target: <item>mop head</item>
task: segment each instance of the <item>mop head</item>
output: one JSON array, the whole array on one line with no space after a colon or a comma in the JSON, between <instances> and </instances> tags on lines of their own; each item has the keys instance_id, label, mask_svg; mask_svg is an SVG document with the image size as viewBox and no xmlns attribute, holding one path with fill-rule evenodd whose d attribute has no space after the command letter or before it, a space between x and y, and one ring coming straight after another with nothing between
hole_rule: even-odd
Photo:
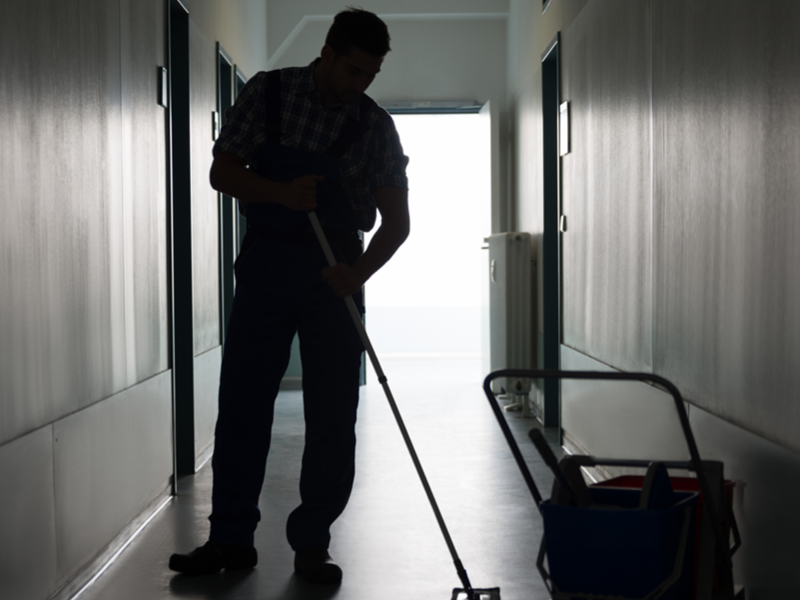
<instances>
[{"instance_id":1,"label":"mop head","mask_svg":"<svg viewBox=\"0 0 800 600\"><path fill-rule=\"evenodd\" d=\"M462 588L454 588L451 600L500 600L500 587L495 587L497 588L477 589L473 588L471 595Z\"/></svg>"}]
</instances>

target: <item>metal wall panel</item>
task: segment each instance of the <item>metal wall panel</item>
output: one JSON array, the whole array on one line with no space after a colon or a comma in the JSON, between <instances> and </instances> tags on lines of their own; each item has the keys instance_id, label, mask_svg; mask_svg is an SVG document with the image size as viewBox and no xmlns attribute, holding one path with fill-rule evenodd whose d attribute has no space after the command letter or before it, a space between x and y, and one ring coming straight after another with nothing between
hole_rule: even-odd
<instances>
[{"instance_id":1,"label":"metal wall panel","mask_svg":"<svg viewBox=\"0 0 800 600\"><path fill-rule=\"evenodd\" d=\"M563 430L574 440L593 455L611 458L670 460L686 460L690 458L687 444L680 425L678 413L671 395L641 382L574 380L563 380L561 384L561 420ZM561 368L565 370L610 371L615 369L562 345L561 354Z\"/></svg>"},{"instance_id":2,"label":"metal wall panel","mask_svg":"<svg viewBox=\"0 0 800 600\"><path fill-rule=\"evenodd\" d=\"M55 524L53 478L53 434L51 426L43 428L0 447L0 471L2 478L0 489L0 538L4 543L0 545L0 598L42 600L48 597L55 584L56 574Z\"/></svg>"},{"instance_id":3,"label":"metal wall panel","mask_svg":"<svg viewBox=\"0 0 800 600\"><path fill-rule=\"evenodd\" d=\"M5 65L0 74L0 121L8 141L0 147L4 217L0 222L0 241L3 259L0 265L0 390L0 444L107 397L167 367L165 188L163 114L157 111L154 87L157 47L163 49L157 15L164 10L159 2L133 3L136 19L120 13L120 0L53 3L37 0L27 3L3 3L0 9L0 43ZM146 147L147 163L140 163Z\"/></svg>"},{"instance_id":4,"label":"metal wall panel","mask_svg":"<svg viewBox=\"0 0 800 600\"><path fill-rule=\"evenodd\" d=\"M795 314L800 303L800 279L797 275L800 258L800 169L800 36L796 35L800 14L800 3L769 0L755 4L745 0L656 0L653 4L654 57L655 187L655 329L654 368L680 385L687 398L719 416L795 450L800 450L800 404L796 400L800 382L800 321Z\"/></svg>"},{"instance_id":5,"label":"metal wall panel","mask_svg":"<svg viewBox=\"0 0 800 600\"><path fill-rule=\"evenodd\" d=\"M172 473L172 443L171 372L168 371L62 420L54 423L54 468L58 569L58 577L62 581L97 553L163 489Z\"/></svg>"},{"instance_id":6,"label":"metal wall panel","mask_svg":"<svg viewBox=\"0 0 800 600\"><path fill-rule=\"evenodd\" d=\"M619 0L589 3L579 16L562 35L562 102L569 101L570 121L570 152L562 158L562 213L567 217L567 232L562 235L563 289L563 343L624 370L650 370L652 366L651 349L651 171L650 94L651 90L649 12L649 3Z\"/></svg>"},{"instance_id":7,"label":"metal wall panel","mask_svg":"<svg viewBox=\"0 0 800 600\"><path fill-rule=\"evenodd\" d=\"M134 299L134 324L136 380L140 381L169 368L168 342L167 217L167 162L166 127L167 109L158 104L158 78L157 67L166 65L164 46L164 0L129 0L122 21L130 33L122 39L128 43L126 71L128 78L125 127L129 140L125 176L131 200L130 218L133 243L130 276Z\"/></svg>"},{"instance_id":8,"label":"metal wall panel","mask_svg":"<svg viewBox=\"0 0 800 600\"><path fill-rule=\"evenodd\" d=\"M107 61L114 58L107 35L105 2L83 2L79 11L73 6L38 1L24 4L3 3L0 12L0 51L4 65L0 73L0 120L6 140L0 147L0 161L3 216L0 222L0 364L0 443L30 431L96 398L111 394L115 381L112 365L113 326L110 310L108 231L108 204L112 194L108 161L109 127Z\"/></svg>"},{"instance_id":9,"label":"metal wall panel","mask_svg":"<svg viewBox=\"0 0 800 600\"><path fill-rule=\"evenodd\" d=\"M190 18L191 131L192 225L195 347L195 355L199 355L221 344L220 321L219 244L219 221L218 196L209 183L209 172L212 161L212 112L216 110L216 49L214 44L205 37L194 22Z\"/></svg>"},{"instance_id":10,"label":"metal wall panel","mask_svg":"<svg viewBox=\"0 0 800 600\"><path fill-rule=\"evenodd\" d=\"M694 406L689 414L701 458L724 461L725 478L737 481L737 488L734 495L734 511L743 541L741 548L734 557L734 574L737 583L745 585L748 598L795 598L800 587L800 572L796 567L800 554L797 541L800 536L800 521L797 517L797 499L800 494L800 458L797 454L716 417Z\"/></svg>"}]
</instances>

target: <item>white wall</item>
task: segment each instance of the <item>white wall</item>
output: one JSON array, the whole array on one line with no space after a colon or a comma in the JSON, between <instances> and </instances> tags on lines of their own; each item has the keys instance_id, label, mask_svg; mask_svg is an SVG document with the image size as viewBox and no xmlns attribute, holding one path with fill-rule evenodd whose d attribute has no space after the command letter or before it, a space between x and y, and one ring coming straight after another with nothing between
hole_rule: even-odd
<instances>
[{"instance_id":1,"label":"white wall","mask_svg":"<svg viewBox=\"0 0 800 600\"><path fill-rule=\"evenodd\" d=\"M167 65L165 0L37 0L24 3L0 2L0 120L9 142L0 148L0 195L5 216L0 221L0 462L0 537L5 543L0 549L0 597L42 600L61 588L65 596L77 590L88 565L116 550L117 536L169 493L172 473L172 376L170 359L167 110L158 104L158 67ZM215 43L217 39L248 75L266 67L266 1L233 1L192 0L191 7L199 106L198 186L208 192L207 165L210 158L210 114L216 99ZM205 269L209 273L207 322L217 321L215 269ZM195 388L209 406L216 393L216 380ZM197 428L209 438L213 409L207 409L208 419ZM220 347L212 328L205 345ZM202 196L216 207L216 194ZM214 364L213 347L205 364Z\"/></svg>"},{"instance_id":2,"label":"white wall","mask_svg":"<svg viewBox=\"0 0 800 600\"><path fill-rule=\"evenodd\" d=\"M211 42L219 42L248 78L258 72L267 68L267 24L268 0L186 0L191 19Z\"/></svg>"},{"instance_id":3,"label":"white wall","mask_svg":"<svg viewBox=\"0 0 800 600\"><path fill-rule=\"evenodd\" d=\"M471 100L481 102L496 98L505 106L506 80L506 16L509 3L505 0L436 1L428 2L417 1L398 3L385 0L360 3L364 9L375 12L386 20L392 39L392 50L386 60L383 70L368 92L378 102L402 100ZM306 65L318 56L333 16L344 7L338 2L318 1L270 2L268 44L271 68Z\"/></svg>"},{"instance_id":4,"label":"white wall","mask_svg":"<svg viewBox=\"0 0 800 600\"><path fill-rule=\"evenodd\" d=\"M798 369L800 330L793 308L800 305L796 264L800 255L797 164L800 151L798 27L800 15L797 4L771 0L756 4L743 0L554 0L543 15L539 0L510 1L509 100L514 216L518 229L532 233L540 254L543 225L541 54L560 32L561 100L571 102L571 153L561 159L561 208L570 226L562 236L563 308L562 364L596 369L645 370L670 378L688 401L701 455L724 461L727 477L744 481L734 506L745 541L736 559L736 579L748 586L748 598L796 597L800 582L792 565L798 560L796 519L779 482L800 480ZM610 443L619 454L634 450L624 430L654 424L669 438L658 409L650 410L643 394L643 412L626 411L618 395L593 387L590 402L607 402L605 420L576 404L583 401L570 385L562 387L564 430L591 453L605 453ZM678 436L665 444L651 437L645 453L654 458L685 444Z\"/></svg>"}]
</instances>

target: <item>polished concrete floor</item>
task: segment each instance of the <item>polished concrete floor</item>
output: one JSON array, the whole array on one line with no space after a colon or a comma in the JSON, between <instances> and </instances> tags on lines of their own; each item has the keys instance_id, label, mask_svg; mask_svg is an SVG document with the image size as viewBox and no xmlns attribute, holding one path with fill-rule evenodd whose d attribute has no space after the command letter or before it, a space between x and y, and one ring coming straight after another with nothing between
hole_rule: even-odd
<instances>
[{"instance_id":1,"label":"polished concrete floor","mask_svg":"<svg viewBox=\"0 0 800 600\"><path fill-rule=\"evenodd\" d=\"M179 479L179 494L158 514L108 570L80 596L80 600L155 600L165 598L237 600L322 600L326 599L367 600L451 599L453 587L461 587L450 557L382 391L374 377L363 387L359 412L357 478L349 506L334 526L331 553L344 570L343 583L337 587L308 585L293 576L293 554L284 536L285 519L298 502L297 484L304 433L301 392L282 392L277 402L272 448L261 498L262 520L255 536L260 560L255 570L192 578L175 574L166 567L171 552L186 552L206 541L212 479L209 464L197 474ZM478 359L384 359L384 370L471 582L475 588L499 587L502 600L544 599L549 597L534 564L542 530L541 520L482 391L482 375ZM506 413L542 493L548 498L552 478L525 435L536 422Z\"/></svg>"}]
</instances>

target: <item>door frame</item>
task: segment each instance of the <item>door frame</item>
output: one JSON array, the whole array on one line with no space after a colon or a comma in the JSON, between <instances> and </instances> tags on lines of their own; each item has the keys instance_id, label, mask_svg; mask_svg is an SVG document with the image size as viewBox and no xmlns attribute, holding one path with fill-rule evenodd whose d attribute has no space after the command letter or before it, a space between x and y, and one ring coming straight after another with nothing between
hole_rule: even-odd
<instances>
[{"instance_id":1,"label":"door frame","mask_svg":"<svg viewBox=\"0 0 800 600\"><path fill-rule=\"evenodd\" d=\"M234 208L236 217L235 221L236 225L236 253L237 257L243 243L246 230L246 219L238 209L238 202ZM248 77L244 73L239 66L234 64L234 78L233 85L234 103L238 96L248 81Z\"/></svg>"},{"instance_id":2,"label":"door frame","mask_svg":"<svg viewBox=\"0 0 800 600\"><path fill-rule=\"evenodd\" d=\"M168 204L170 327L170 343L173 391L173 428L174 482L179 474L195 473L194 346L191 186L189 10L180 0L170 0L167 4L167 39L169 92L168 127L168 162L169 176Z\"/></svg>"},{"instance_id":3,"label":"door frame","mask_svg":"<svg viewBox=\"0 0 800 600\"><path fill-rule=\"evenodd\" d=\"M220 331L224 349L228 323L233 303L234 291L234 262L238 252L239 246L236 234L236 216L238 212L234 198L226 194L218 192L219 220L219 242L220 282ZM218 41L216 45L217 63L217 105L218 121L220 128L225 125L227 109L233 105L234 83L234 66L233 61Z\"/></svg>"},{"instance_id":4,"label":"door frame","mask_svg":"<svg viewBox=\"0 0 800 600\"><path fill-rule=\"evenodd\" d=\"M542 132L543 154L543 224L542 259L543 339L542 368L556 371L560 367L562 278L560 221L561 207L561 174L558 138L559 132L558 123L560 99L560 33L557 33L542 55ZM544 399L544 426L549 427L560 427L560 380L548 379L543 381Z\"/></svg>"}]
</instances>

